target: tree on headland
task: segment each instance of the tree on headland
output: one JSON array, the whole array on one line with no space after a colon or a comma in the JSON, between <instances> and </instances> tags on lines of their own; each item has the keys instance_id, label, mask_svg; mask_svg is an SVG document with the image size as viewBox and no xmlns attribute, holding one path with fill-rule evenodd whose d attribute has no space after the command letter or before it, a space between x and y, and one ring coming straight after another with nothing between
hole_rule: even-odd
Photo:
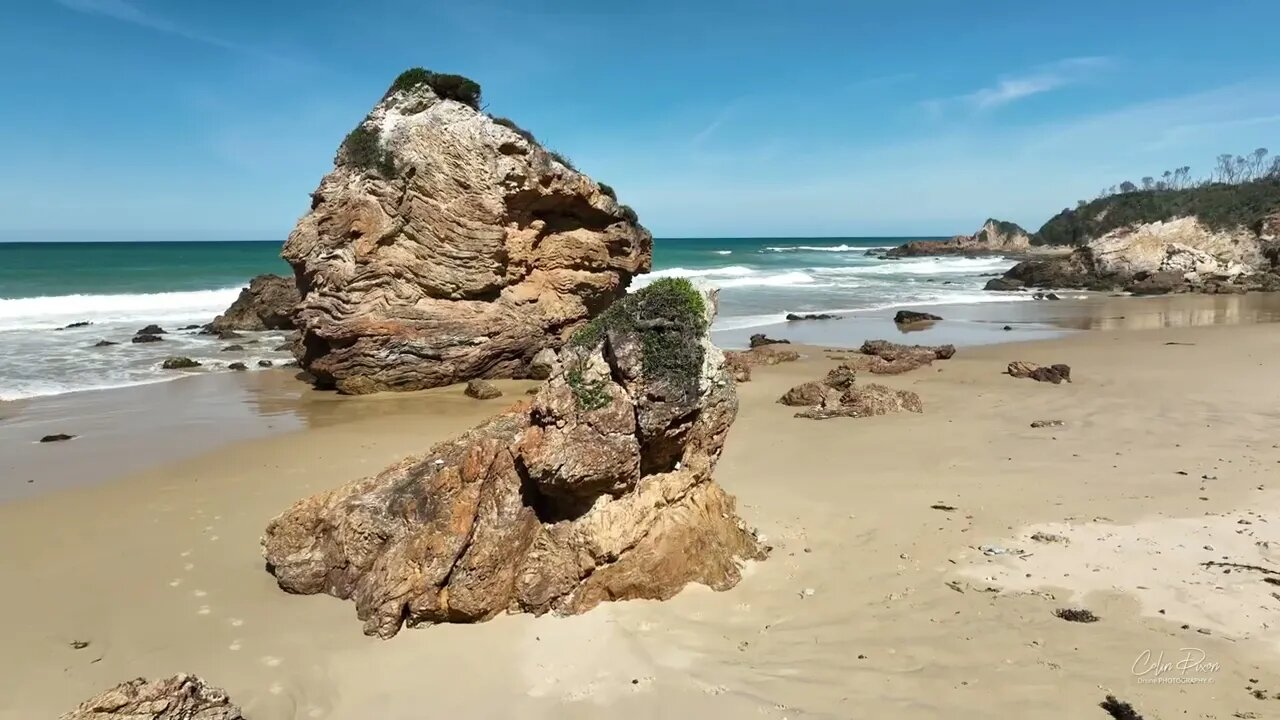
<instances>
[{"instance_id":1,"label":"tree on headland","mask_svg":"<svg viewBox=\"0 0 1280 720\"><path fill-rule=\"evenodd\" d=\"M1125 193L1134 192L1138 190L1137 186L1133 183L1129 181L1125 181L1119 185L1119 189L1121 193Z\"/></svg>"},{"instance_id":2,"label":"tree on headland","mask_svg":"<svg viewBox=\"0 0 1280 720\"><path fill-rule=\"evenodd\" d=\"M1271 163L1266 162L1270 154L1267 148L1257 148L1246 156L1225 153L1218 156L1216 164L1209 177L1198 180L1191 178L1191 166L1183 166L1162 172L1159 177L1143 176L1140 186L1130 181L1105 188L1099 193L1098 199L1120 194L1157 191L1173 191L1205 186L1213 183L1236 185L1260 180L1280 178L1280 156L1271 157Z\"/></svg>"}]
</instances>

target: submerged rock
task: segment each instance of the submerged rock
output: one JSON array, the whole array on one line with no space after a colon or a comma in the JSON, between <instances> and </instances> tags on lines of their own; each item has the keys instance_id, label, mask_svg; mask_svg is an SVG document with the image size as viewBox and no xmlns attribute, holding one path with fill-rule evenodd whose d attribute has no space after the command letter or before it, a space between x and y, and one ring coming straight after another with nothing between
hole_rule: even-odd
<instances>
[{"instance_id":1,"label":"submerged rock","mask_svg":"<svg viewBox=\"0 0 1280 720\"><path fill-rule=\"evenodd\" d=\"M789 313L785 316L787 321L829 320L839 319L843 316L826 313L809 313L803 314Z\"/></svg>"},{"instance_id":2,"label":"submerged rock","mask_svg":"<svg viewBox=\"0 0 1280 720\"><path fill-rule=\"evenodd\" d=\"M484 621L502 612L579 614L606 600L668 599L691 581L724 591L739 582L741 561L764 556L764 551L735 513L733 499L710 478L738 405L721 351L710 343L708 329L714 313L714 291L700 292L683 279L663 279L625 297L573 336L561 352L561 366L531 399L421 456L407 459L374 476L301 501L269 523L262 543L268 566L282 588L295 593L326 593L354 601L366 633L390 638L405 624Z\"/></svg>"},{"instance_id":3,"label":"submerged rock","mask_svg":"<svg viewBox=\"0 0 1280 720\"><path fill-rule=\"evenodd\" d=\"M92 347L98 348L103 347L114 346L120 343L103 339L95 343Z\"/></svg>"},{"instance_id":4,"label":"submerged rock","mask_svg":"<svg viewBox=\"0 0 1280 720\"><path fill-rule=\"evenodd\" d=\"M209 328L210 332L238 331L290 330L294 328L293 314L300 300L300 296L294 279L271 274L264 274L253 278L248 287L242 289L238 297L229 308L210 323Z\"/></svg>"},{"instance_id":5,"label":"submerged rock","mask_svg":"<svg viewBox=\"0 0 1280 720\"><path fill-rule=\"evenodd\" d=\"M185 369L198 367L202 366L199 362L187 357L173 356L164 360L161 365L162 369Z\"/></svg>"},{"instance_id":6,"label":"submerged rock","mask_svg":"<svg viewBox=\"0 0 1280 720\"><path fill-rule=\"evenodd\" d=\"M61 716L61 720L245 720L239 708L232 703L225 691L209 685L199 677L182 674L160 680L150 681L140 678L125 682L86 701L70 712Z\"/></svg>"},{"instance_id":7,"label":"submerged rock","mask_svg":"<svg viewBox=\"0 0 1280 720\"><path fill-rule=\"evenodd\" d=\"M528 377L532 359L542 348L558 348L573 331L624 294L632 277L650 268L652 239L629 207L618 203L612 191L566 164L509 121L500 122L478 110L478 86L462 77L441 85L440 76L417 69L404 73L339 148L334 168L313 192L311 209L296 225L281 253L293 268L302 297L294 318L302 334L300 361L321 386L352 394L437 387L477 378Z\"/></svg>"},{"instance_id":8,"label":"submerged rock","mask_svg":"<svg viewBox=\"0 0 1280 720\"><path fill-rule=\"evenodd\" d=\"M150 324L139 330L134 335L158 335L167 334L163 328L155 324Z\"/></svg>"},{"instance_id":9,"label":"submerged rock","mask_svg":"<svg viewBox=\"0 0 1280 720\"><path fill-rule=\"evenodd\" d=\"M62 330L80 328L89 326L93 324L91 321L77 321L57 329Z\"/></svg>"},{"instance_id":10,"label":"submerged rock","mask_svg":"<svg viewBox=\"0 0 1280 720\"><path fill-rule=\"evenodd\" d=\"M162 336L154 334L138 334L132 338L131 342L136 344L158 342L163 340Z\"/></svg>"},{"instance_id":11,"label":"submerged rock","mask_svg":"<svg viewBox=\"0 0 1280 720\"><path fill-rule=\"evenodd\" d=\"M502 396L503 392L492 383L484 380L472 380L467 383L464 393L466 396L477 399L484 400L497 398Z\"/></svg>"},{"instance_id":12,"label":"submerged rock","mask_svg":"<svg viewBox=\"0 0 1280 720\"><path fill-rule=\"evenodd\" d=\"M247 365L243 362L233 362L227 366L229 370L238 371L244 371L248 370Z\"/></svg>"},{"instance_id":13,"label":"submerged rock","mask_svg":"<svg viewBox=\"0 0 1280 720\"><path fill-rule=\"evenodd\" d=\"M907 310L900 310L895 314L894 321L897 324L909 324L927 322L939 321L944 318L930 313Z\"/></svg>"},{"instance_id":14,"label":"submerged rock","mask_svg":"<svg viewBox=\"0 0 1280 720\"><path fill-rule=\"evenodd\" d=\"M266 359L262 359L257 361L257 366L267 368L273 367L273 361Z\"/></svg>"}]
</instances>

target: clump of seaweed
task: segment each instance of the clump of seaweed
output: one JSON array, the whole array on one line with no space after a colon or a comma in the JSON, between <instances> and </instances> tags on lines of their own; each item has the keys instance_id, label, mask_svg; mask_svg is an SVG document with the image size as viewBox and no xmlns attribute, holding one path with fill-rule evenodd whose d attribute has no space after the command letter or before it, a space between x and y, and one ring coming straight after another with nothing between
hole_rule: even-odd
<instances>
[{"instance_id":1,"label":"clump of seaweed","mask_svg":"<svg viewBox=\"0 0 1280 720\"><path fill-rule=\"evenodd\" d=\"M1104 700L1098 705L1112 716L1116 720L1144 720L1143 716L1136 711L1131 704L1120 700L1113 695L1107 695Z\"/></svg>"},{"instance_id":2,"label":"clump of seaweed","mask_svg":"<svg viewBox=\"0 0 1280 720\"><path fill-rule=\"evenodd\" d=\"M1085 609L1067 608L1060 608L1053 611L1054 615L1059 618L1070 622L1087 623L1098 622L1101 618L1089 610Z\"/></svg>"}]
</instances>

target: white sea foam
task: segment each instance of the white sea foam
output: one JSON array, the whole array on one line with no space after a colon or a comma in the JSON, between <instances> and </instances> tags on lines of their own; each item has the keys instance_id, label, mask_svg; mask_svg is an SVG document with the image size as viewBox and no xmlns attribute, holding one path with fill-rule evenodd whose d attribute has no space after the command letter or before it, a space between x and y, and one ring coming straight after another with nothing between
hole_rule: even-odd
<instances>
[{"instance_id":1,"label":"white sea foam","mask_svg":"<svg viewBox=\"0 0 1280 720\"><path fill-rule=\"evenodd\" d=\"M236 299L241 288L225 288L212 290L139 294L81 294L24 298L0 298L0 331L23 329L44 329L61 327L74 322L87 321L97 323L139 321L143 323L182 320L206 322L223 311Z\"/></svg>"},{"instance_id":2,"label":"white sea foam","mask_svg":"<svg viewBox=\"0 0 1280 720\"><path fill-rule=\"evenodd\" d=\"M799 251L816 252L844 252L865 251L873 249L884 249L882 248L874 248L863 246L852 246L844 244L829 246L811 246L807 245L795 246L782 246L766 247L765 250L772 252L795 252Z\"/></svg>"},{"instance_id":3,"label":"white sea foam","mask_svg":"<svg viewBox=\"0 0 1280 720\"><path fill-rule=\"evenodd\" d=\"M720 268L693 269L681 268L671 268L657 271L636 278L631 285L632 290L644 287L658 279L671 277L702 278L721 288L766 287L789 287L794 286L829 287L829 285L820 283L811 275L803 271L795 270L769 273L743 266L729 266Z\"/></svg>"},{"instance_id":4,"label":"white sea foam","mask_svg":"<svg viewBox=\"0 0 1280 720\"><path fill-rule=\"evenodd\" d=\"M885 261L874 264L816 268L812 269L836 275L938 275L945 274L970 275L1007 270L1013 261L1000 257L969 258L961 257L929 257L909 260Z\"/></svg>"},{"instance_id":5,"label":"white sea foam","mask_svg":"<svg viewBox=\"0 0 1280 720\"><path fill-rule=\"evenodd\" d=\"M728 255L732 254L732 250L718 250L714 252L719 255Z\"/></svg>"}]
</instances>

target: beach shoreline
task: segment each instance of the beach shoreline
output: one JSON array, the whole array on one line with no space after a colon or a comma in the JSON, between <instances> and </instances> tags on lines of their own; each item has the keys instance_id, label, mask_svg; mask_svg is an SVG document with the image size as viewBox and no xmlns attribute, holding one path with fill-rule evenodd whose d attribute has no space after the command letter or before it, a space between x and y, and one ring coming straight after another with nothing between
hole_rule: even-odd
<instances>
[{"instance_id":1,"label":"beach shoreline","mask_svg":"<svg viewBox=\"0 0 1280 720\"><path fill-rule=\"evenodd\" d=\"M161 387L187 399L154 409L170 433L102 443L78 462L79 472L115 465L149 447L177 447L109 480L65 483L0 504L0 569L22 589L0 598L6 647L0 654L0 676L13 686L0 696L0 718L49 717L126 678L194 672L227 689L251 718L402 717L427 703L439 714L545 717L643 717L670 713L774 717L890 716L978 718L1027 712L1047 718L1090 716L1105 693L1117 694L1152 716L1272 711L1277 646L1268 628L1222 621L1224 611L1274 612L1265 584L1248 575L1197 575L1184 563L1113 588L1089 581L1097 555L1030 551L1025 558L985 554L981 547L1023 547L1034 528L1105 527L1122 539L1138 527L1149 541L1138 558L1108 547L1109 576L1185 553L1186 534L1149 531L1193 522L1192 542L1240 555L1221 535L1245 528L1267 542L1271 475L1280 460L1273 433L1279 389L1268 381L1280 342L1271 325L1274 297L1199 297L997 304L1037 309L1053 337L999 331L1000 344L963 343L955 358L901 375L859 377L920 394L925 413L813 422L774 402L783 391L836 365L822 347L853 347L890 321L883 316L835 326L846 341L797 346L802 360L754 370L715 476L773 548L770 559L749 565L739 586L722 594L691 586L671 601L610 603L575 618L504 616L480 625L426 627L384 642L364 637L348 601L283 594L263 568L256 542L269 519L306 495L370 474L464 430L521 398L532 381L499 381L506 396L489 402L466 398L459 388L347 398L308 390L284 372L214 375L102 394L148 407ZM1145 684L1132 668L1144 651L1175 653L1194 646L1220 667L1202 684ZM1055 386L1001 374L1010 360L1071 364L1074 383ZM94 444L94 431L67 443L36 447L35 467ZM1051 614L1065 605L1085 605L1104 619L1094 624L1067 623ZM904 342L936 343L949 319L924 332L880 336ZM44 406L32 399L0 424L3 433ZM235 428L212 445L184 444L191 436ZM209 414L197 422L172 422L194 407ZM1038 419L1062 419L1062 428L1031 429ZM783 327L800 333L826 320ZM1087 549L1087 533L1068 547ZM1260 701L1245 686L1267 690Z\"/></svg>"}]
</instances>

